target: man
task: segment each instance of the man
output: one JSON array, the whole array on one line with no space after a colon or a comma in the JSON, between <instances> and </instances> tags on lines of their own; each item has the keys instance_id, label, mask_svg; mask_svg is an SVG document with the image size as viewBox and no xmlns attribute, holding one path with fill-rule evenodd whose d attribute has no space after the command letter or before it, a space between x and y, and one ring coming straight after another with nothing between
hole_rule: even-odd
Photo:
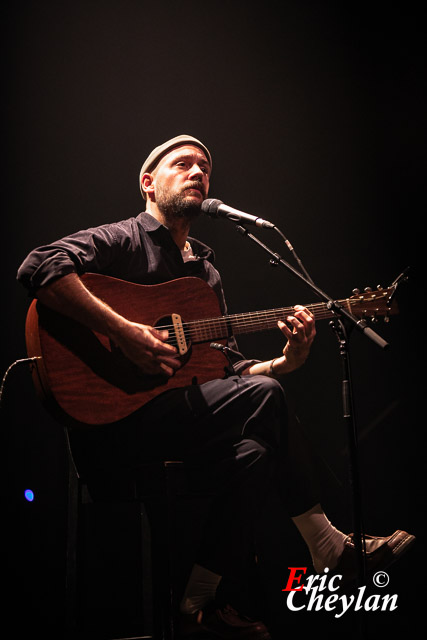
<instances>
[{"instance_id":1,"label":"man","mask_svg":"<svg viewBox=\"0 0 427 640\"><path fill-rule=\"evenodd\" d=\"M305 362L316 333L314 318L308 309L297 305L293 314L277 323L286 341L282 354L269 361L247 360L238 351L232 335L229 341L234 368L228 377L164 392L119 425L110 423L91 435L75 434L74 439L91 465L137 465L148 450L153 457L179 456L197 466L215 487L216 493L197 560L182 599L182 632L184 637L203 631L216 633L216 637L268 640L269 633L263 623L242 618L232 607L221 608L215 604L215 595L222 578L243 573L252 549L252 527L266 491L273 486L279 491L285 509L308 545L316 572L322 572L327 567L341 573L355 572L354 540L334 527L323 512L319 502L301 435L288 421L283 389L277 378L295 370ZM143 164L140 174L140 190L146 202L146 211L135 218L83 231L31 252L19 269L18 279L45 305L108 337L145 374L172 377L181 365L176 349L167 342L169 332L130 321L93 295L82 283L80 275L89 271L113 276L136 283L155 284L190 275L204 279L217 294L221 312L227 314L220 277L213 264L212 250L188 235L191 225L208 193L212 162L211 154L204 144L192 136L182 135L169 140L152 151ZM366 554L368 569L383 567L385 561L393 560L410 546L415 537L398 530L388 538L366 538Z\"/></svg>"}]
</instances>

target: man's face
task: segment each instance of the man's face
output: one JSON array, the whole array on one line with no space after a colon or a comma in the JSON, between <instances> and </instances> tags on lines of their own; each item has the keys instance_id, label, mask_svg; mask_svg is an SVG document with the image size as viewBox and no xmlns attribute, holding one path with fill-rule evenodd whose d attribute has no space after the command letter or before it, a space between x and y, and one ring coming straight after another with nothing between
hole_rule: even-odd
<instances>
[{"instance_id":1,"label":"man's face","mask_svg":"<svg viewBox=\"0 0 427 640\"><path fill-rule=\"evenodd\" d=\"M163 157L153 172L154 195L157 206L166 218L175 217L184 217L191 219L197 216L200 212L200 208L203 201L207 196L209 187L210 165L205 155L201 149L195 146L185 145L173 150Z\"/></svg>"}]
</instances>

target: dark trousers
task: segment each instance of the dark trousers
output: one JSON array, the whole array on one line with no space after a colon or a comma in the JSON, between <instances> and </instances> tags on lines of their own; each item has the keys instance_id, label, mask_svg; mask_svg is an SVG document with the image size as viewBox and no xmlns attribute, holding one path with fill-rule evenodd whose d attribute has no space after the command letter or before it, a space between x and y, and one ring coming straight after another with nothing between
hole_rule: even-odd
<instances>
[{"instance_id":1,"label":"dark trousers","mask_svg":"<svg viewBox=\"0 0 427 640\"><path fill-rule=\"evenodd\" d=\"M289 516L301 514L319 501L310 461L310 455L298 422L288 415L283 388L276 380L263 376L233 376L228 378L165 392L127 419L91 434L86 433L79 436L78 448L86 452L87 462L92 468L112 465L115 469L135 467L149 460L183 459L196 475L201 487L214 491L215 495L197 560L200 564L221 575L236 574L243 568L253 543L254 522L260 517L266 491L279 491L284 508Z\"/></svg>"}]
</instances>

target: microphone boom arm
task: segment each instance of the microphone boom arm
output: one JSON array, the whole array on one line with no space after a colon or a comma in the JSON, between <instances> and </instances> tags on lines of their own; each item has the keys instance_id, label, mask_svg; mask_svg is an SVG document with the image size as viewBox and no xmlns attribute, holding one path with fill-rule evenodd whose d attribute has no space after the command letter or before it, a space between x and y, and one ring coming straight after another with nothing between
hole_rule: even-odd
<instances>
[{"instance_id":1,"label":"microphone boom arm","mask_svg":"<svg viewBox=\"0 0 427 640\"><path fill-rule=\"evenodd\" d=\"M318 287L313 282L310 278L303 275L291 265L282 258L279 254L274 252L245 228L240 225L236 225L237 230L240 234L249 238L270 255L273 263L285 267L290 273L298 278L326 303L329 310L333 312L338 317L346 319L351 325L357 329L383 349L389 348L389 344L378 334L370 328L365 320L357 318L349 312L336 301L334 300Z\"/></svg>"}]
</instances>

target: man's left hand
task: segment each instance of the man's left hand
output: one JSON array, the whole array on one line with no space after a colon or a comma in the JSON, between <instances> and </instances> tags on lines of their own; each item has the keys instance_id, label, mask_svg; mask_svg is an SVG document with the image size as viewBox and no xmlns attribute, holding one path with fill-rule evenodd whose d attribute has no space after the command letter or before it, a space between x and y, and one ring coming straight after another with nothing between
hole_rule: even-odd
<instances>
[{"instance_id":1,"label":"man's left hand","mask_svg":"<svg viewBox=\"0 0 427 640\"><path fill-rule=\"evenodd\" d=\"M285 322L279 321L278 326L287 339L287 343L283 350L283 357L277 359L274 365L274 372L279 375L288 373L298 368L304 363L308 356L316 333L315 322L313 314L305 307L298 305L294 307L295 313L287 317Z\"/></svg>"}]
</instances>

